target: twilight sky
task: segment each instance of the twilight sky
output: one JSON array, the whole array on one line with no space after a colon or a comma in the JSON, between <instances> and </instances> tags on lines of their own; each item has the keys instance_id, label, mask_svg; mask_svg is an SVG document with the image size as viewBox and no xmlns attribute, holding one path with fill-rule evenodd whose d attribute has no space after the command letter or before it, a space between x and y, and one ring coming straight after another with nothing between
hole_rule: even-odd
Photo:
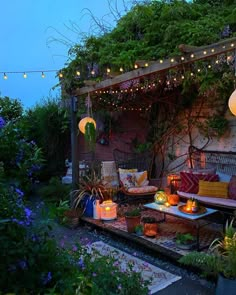
<instances>
[{"instance_id":1,"label":"twilight sky","mask_svg":"<svg viewBox=\"0 0 236 295\"><path fill-rule=\"evenodd\" d=\"M59 89L55 90L50 89L59 81L55 78L56 72L45 72L45 79L41 77L42 72L48 70L58 70L63 67L68 58L67 54L69 47L57 40L63 40L67 42L71 45L79 41L83 33L89 33L94 32L94 26L91 28L91 17L86 9L90 10L97 19L103 18L111 24L113 19L109 7L108 2L113 3L117 1L120 13L123 8L123 0L42 0L38 1L32 0L8 0L1 3L0 24L0 38L1 42L0 51L0 97L8 96L12 98L20 99L25 108L31 107L45 98L59 96ZM28 78L23 78L23 72L26 72ZM6 73L8 80L3 79L4 73ZM35 73L27 73L27 71L40 71ZM75 33L71 28L76 25ZM20 73L9 73L11 72L22 72ZM51 42L53 39L58 41Z\"/></svg>"}]
</instances>

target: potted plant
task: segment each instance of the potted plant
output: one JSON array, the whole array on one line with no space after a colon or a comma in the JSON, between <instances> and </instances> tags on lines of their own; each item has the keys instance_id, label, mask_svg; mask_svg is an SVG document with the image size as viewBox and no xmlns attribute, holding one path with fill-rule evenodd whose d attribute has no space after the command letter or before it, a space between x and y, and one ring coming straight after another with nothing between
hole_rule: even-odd
<instances>
[{"instance_id":1,"label":"potted plant","mask_svg":"<svg viewBox=\"0 0 236 295\"><path fill-rule=\"evenodd\" d=\"M177 247L184 250L188 250L193 249L196 245L196 237L194 236L190 233L177 233L175 238L175 242Z\"/></svg>"},{"instance_id":2,"label":"potted plant","mask_svg":"<svg viewBox=\"0 0 236 295\"><path fill-rule=\"evenodd\" d=\"M75 190L71 193L72 203L72 207L76 209L77 208L82 208L83 210L83 214L88 217L93 217L93 204L95 200L99 200L101 202L103 199L103 193L106 189L105 186L100 178L96 175L95 171L93 171L91 175L92 176L84 176L84 178L80 180L79 186L79 190Z\"/></svg>"},{"instance_id":3,"label":"potted plant","mask_svg":"<svg viewBox=\"0 0 236 295\"><path fill-rule=\"evenodd\" d=\"M136 235L141 236L143 235L143 225L141 224L139 224L135 226L135 231Z\"/></svg>"},{"instance_id":4,"label":"potted plant","mask_svg":"<svg viewBox=\"0 0 236 295\"><path fill-rule=\"evenodd\" d=\"M217 278L216 295L227 294L235 294L236 284L236 235L235 230L233 227L233 220L229 224L227 221L225 228L225 233L222 239L218 239L214 240L209 249L209 253L199 252L193 252L188 254L180 259L179 262L186 265L190 265L196 267L203 272L203 275L212 277Z\"/></svg>"},{"instance_id":5,"label":"potted plant","mask_svg":"<svg viewBox=\"0 0 236 295\"><path fill-rule=\"evenodd\" d=\"M127 210L125 213L125 218L127 227L127 231L130 233L134 233L135 232L135 228L139 223L140 225L141 219L141 212L140 208L135 208L133 209Z\"/></svg>"},{"instance_id":6,"label":"potted plant","mask_svg":"<svg viewBox=\"0 0 236 295\"><path fill-rule=\"evenodd\" d=\"M155 217L143 217L141 221L143 222L144 226L144 235L150 237L155 237L157 233L157 221Z\"/></svg>"}]
</instances>

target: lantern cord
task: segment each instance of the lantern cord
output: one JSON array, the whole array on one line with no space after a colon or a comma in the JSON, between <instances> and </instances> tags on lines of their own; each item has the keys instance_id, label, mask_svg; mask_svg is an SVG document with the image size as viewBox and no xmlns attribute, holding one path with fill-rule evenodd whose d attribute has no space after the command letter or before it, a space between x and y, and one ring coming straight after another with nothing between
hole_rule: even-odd
<instances>
[{"instance_id":1,"label":"lantern cord","mask_svg":"<svg viewBox=\"0 0 236 295\"><path fill-rule=\"evenodd\" d=\"M88 117L93 117L92 110L92 102L90 97L90 93L88 93L88 95L86 99L87 113Z\"/></svg>"}]
</instances>

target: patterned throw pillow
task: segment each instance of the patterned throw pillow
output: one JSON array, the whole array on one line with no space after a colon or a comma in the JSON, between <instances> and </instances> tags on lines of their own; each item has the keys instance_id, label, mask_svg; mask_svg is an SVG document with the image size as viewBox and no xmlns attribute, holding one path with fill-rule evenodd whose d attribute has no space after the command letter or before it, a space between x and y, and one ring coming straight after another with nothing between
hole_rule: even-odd
<instances>
[{"instance_id":1,"label":"patterned throw pillow","mask_svg":"<svg viewBox=\"0 0 236 295\"><path fill-rule=\"evenodd\" d=\"M236 175L233 175L230 180L228 190L228 195L230 199L232 199L236 200Z\"/></svg>"},{"instance_id":2,"label":"patterned throw pillow","mask_svg":"<svg viewBox=\"0 0 236 295\"><path fill-rule=\"evenodd\" d=\"M180 172L181 183L180 186L179 191L185 192L188 193L193 193L197 194L199 189L199 181L202 180L211 182L215 181L215 182L219 181L219 178L217 174L196 174L184 172Z\"/></svg>"},{"instance_id":3,"label":"patterned throw pillow","mask_svg":"<svg viewBox=\"0 0 236 295\"><path fill-rule=\"evenodd\" d=\"M227 182L212 182L200 180L199 183L199 190L198 195L210 197L221 198L228 198L228 187L229 183Z\"/></svg>"},{"instance_id":4,"label":"patterned throw pillow","mask_svg":"<svg viewBox=\"0 0 236 295\"><path fill-rule=\"evenodd\" d=\"M120 179L121 185L127 189L131 187L135 187L135 177L134 173L130 172L126 173L120 173Z\"/></svg>"},{"instance_id":5,"label":"patterned throw pillow","mask_svg":"<svg viewBox=\"0 0 236 295\"><path fill-rule=\"evenodd\" d=\"M138 187L143 187L148 185L149 183L148 179L147 178L148 174L147 176L147 171L144 171L140 172L136 172L134 173L135 177L135 186Z\"/></svg>"}]
</instances>

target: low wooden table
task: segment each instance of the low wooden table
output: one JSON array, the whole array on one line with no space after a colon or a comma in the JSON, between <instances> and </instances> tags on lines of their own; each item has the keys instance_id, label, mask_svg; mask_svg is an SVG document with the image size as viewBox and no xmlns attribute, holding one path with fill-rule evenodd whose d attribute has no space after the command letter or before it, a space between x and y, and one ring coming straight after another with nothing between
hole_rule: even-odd
<instances>
[{"instance_id":1,"label":"low wooden table","mask_svg":"<svg viewBox=\"0 0 236 295\"><path fill-rule=\"evenodd\" d=\"M170 215L187 220L193 223L196 228L197 236L196 234L196 239L197 251L203 250L205 248L210 245L208 245L201 248L200 249L200 244L199 237L200 229L212 223L211 221L203 219L209 216L218 212L218 210L213 209L205 207L206 211L207 212L199 214L195 213L193 214L185 213L181 212L178 208L179 206L184 205L186 204L184 203L180 203L176 206L172 206L168 207L164 205L156 204L158 203L152 202L154 203L149 203L144 205L145 208L152 209L160 212L163 213L164 217L161 221L165 221L166 219L166 215Z\"/></svg>"}]
</instances>

